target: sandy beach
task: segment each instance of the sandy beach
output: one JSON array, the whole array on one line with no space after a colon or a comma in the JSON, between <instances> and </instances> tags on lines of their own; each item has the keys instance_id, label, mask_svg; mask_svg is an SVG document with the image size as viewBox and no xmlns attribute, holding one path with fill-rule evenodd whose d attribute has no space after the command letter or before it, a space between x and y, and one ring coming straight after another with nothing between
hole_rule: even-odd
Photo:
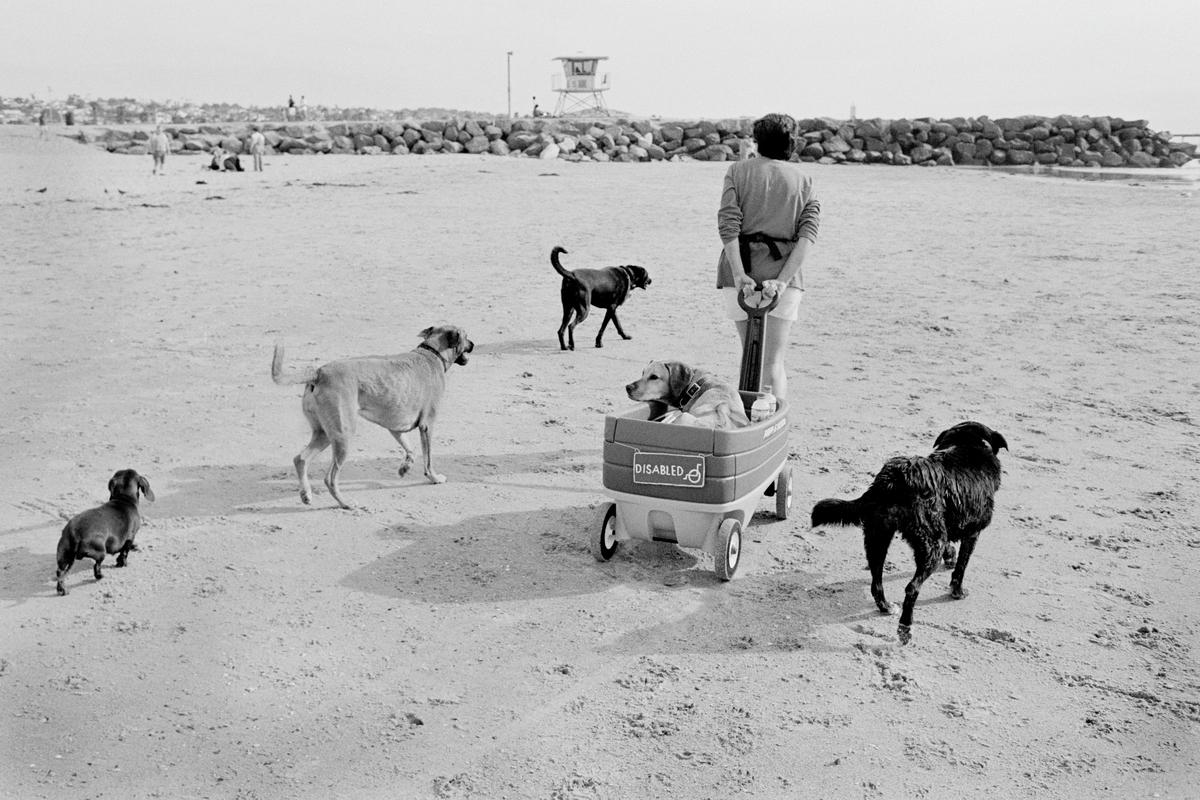
<instances>
[{"instance_id":1,"label":"sandy beach","mask_svg":"<svg viewBox=\"0 0 1200 800\"><path fill-rule=\"evenodd\" d=\"M1200 555L1200 444L1196 248L1200 187L1194 171L1086 181L976 169L810 166L823 211L820 241L806 270L807 295L789 352L794 516L778 522L765 498L748 531L736 580L718 582L709 555L664 544L640 543L599 564L588 551L597 507L605 500L600 474L604 414L630 406L623 389L651 358L679 359L737 379L740 347L713 290L722 163L576 164L484 156L272 156L263 173L210 173L200 158L168 157L165 176L151 176L151 157L115 156L25 127L0 128L0 223L6 302L0 304L3 516L0 525L0 798L731 798L1194 798L1200 761L1200 623L1196 562ZM872 603L859 531L808 528L813 501L859 494L889 455L928 453L938 430L975 418L1005 435L1004 485L966 576L969 598L950 602L945 571L925 583L907 647ZM338 510L321 484L311 507L300 504L291 460L308 438L297 388L273 385L268 366L277 340L294 366L415 348L419 330L442 322L463 326L477 346L469 365L453 368L433 442L444 485L396 474L400 454L388 432L363 422L341 484L355 511ZM125 466L144 473L156 494L128 565L93 581L89 562L75 566L63 598L54 591L55 548L65 518L105 500L108 477ZM569 268L636 262L654 277L620 312L630 342L608 332L603 350L591 347L599 314L577 329L578 351L558 350L559 282L547 259L556 244ZM909 548L893 544L885 588L896 601L913 570Z\"/></svg>"}]
</instances>

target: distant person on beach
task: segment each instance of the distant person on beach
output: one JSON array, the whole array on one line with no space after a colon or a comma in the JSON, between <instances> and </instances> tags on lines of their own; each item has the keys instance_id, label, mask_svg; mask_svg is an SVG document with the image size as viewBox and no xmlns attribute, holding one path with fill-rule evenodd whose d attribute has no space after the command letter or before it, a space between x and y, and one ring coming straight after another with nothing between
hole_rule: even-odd
<instances>
[{"instance_id":1,"label":"distant person on beach","mask_svg":"<svg viewBox=\"0 0 1200 800\"><path fill-rule=\"evenodd\" d=\"M258 126L255 126L249 140L249 150L253 159L253 170L259 172L263 171L263 155L265 151L265 138Z\"/></svg>"},{"instance_id":2,"label":"distant person on beach","mask_svg":"<svg viewBox=\"0 0 1200 800\"><path fill-rule=\"evenodd\" d=\"M538 103L536 97L533 97L533 105L532 112L531 116L536 118L543 116Z\"/></svg>"},{"instance_id":3,"label":"distant person on beach","mask_svg":"<svg viewBox=\"0 0 1200 800\"><path fill-rule=\"evenodd\" d=\"M295 102L293 96L289 94L286 116L288 120L292 120L295 116Z\"/></svg>"},{"instance_id":4,"label":"distant person on beach","mask_svg":"<svg viewBox=\"0 0 1200 800\"><path fill-rule=\"evenodd\" d=\"M787 378L784 357L793 324L798 318L804 288L803 265L810 247L816 241L820 219L820 205L813 193L812 180L790 161L797 124L791 116L770 113L753 123L753 135L759 157L734 162L726 172L718 214L718 231L723 247L718 264L717 286L722 292L726 316L733 321L744 346L748 320L738 303L738 293L748 296L747 304L754 304L756 287L761 286L763 300L778 296L779 302L766 318L762 381L778 398L787 398Z\"/></svg>"},{"instance_id":5,"label":"distant person on beach","mask_svg":"<svg viewBox=\"0 0 1200 800\"><path fill-rule=\"evenodd\" d=\"M39 138L44 139L46 135L47 111L44 107L40 112L38 117L39 127Z\"/></svg>"},{"instance_id":6,"label":"distant person on beach","mask_svg":"<svg viewBox=\"0 0 1200 800\"><path fill-rule=\"evenodd\" d=\"M211 152L212 158L209 169L214 171L229 172L240 172L244 171L241 165L240 160L237 154L226 150L220 145L215 145Z\"/></svg>"},{"instance_id":7,"label":"distant person on beach","mask_svg":"<svg viewBox=\"0 0 1200 800\"><path fill-rule=\"evenodd\" d=\"M308 120L308 112L307 107L306 100L303 94L300 101L300 119L304 120Z\"/></svg>"},{"instance_id":8,"label":"distant person on beach","mask_svg":"<svg viewBox=\"0 0 1200 800\"><path fill-rule=\"evenodd\" d=\"M170 140L166 133L162 130L161 125L156 125L154 133L150 136L149 145L149 151L153 160L152 176L165 173L165 160L170 151Z\"/></svg>"}]
</instances>

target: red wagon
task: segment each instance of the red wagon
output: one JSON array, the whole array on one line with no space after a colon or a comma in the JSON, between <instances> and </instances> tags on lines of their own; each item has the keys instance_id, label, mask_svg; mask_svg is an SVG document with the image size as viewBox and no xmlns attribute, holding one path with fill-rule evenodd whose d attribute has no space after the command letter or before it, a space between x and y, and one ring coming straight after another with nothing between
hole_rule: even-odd
<instances>
[{"instance_id":1,"label":"red wagon","mask_svg":"<svg viewBox=\"0 0 1200 800\"><path fill-rule=\"evenodd\" d=\"M601 505L591 548L600 561L611 559L623 540L662 540L712 553L719 579L732 580L740 561L743 532L763 495L773 488L777 517L787 519L792 499L792 479L788 456L789 407L781 398L771 415L744 428L718 430L709 428L666 424L649 419L650 409L646 403L605 418L603 455L603 486L614 501ZM749 316L739 392L749 414L756 399L770 397L760 390L764 317L776 302L758 309L741 301Z\"/></svg>"}]
</instances>

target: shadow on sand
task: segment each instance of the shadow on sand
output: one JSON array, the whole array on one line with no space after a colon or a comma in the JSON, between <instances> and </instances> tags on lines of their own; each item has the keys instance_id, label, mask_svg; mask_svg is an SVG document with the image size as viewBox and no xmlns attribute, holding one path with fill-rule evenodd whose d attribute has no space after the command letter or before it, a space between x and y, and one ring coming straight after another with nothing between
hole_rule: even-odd
<instances>
[{"instance_id":1,"label":"shadow on sand","mask_svg":"<svg viewBox=\"0 0 1200 800\"><path fill-rule=\"evenodd\" d=\"M157 503L142 505L146 517L201 517L248 513L261 514L299 513L307 509L299 501L297 476L285 459L282 464L260 464L197 466L176 469L169 474L168 491L160 492ZM530 475L579 473L600 461L599 450L562 451L439 457L434 466L455 483L473 483L521 488L547 488L530 480ZM421 472L420 461L402 478L396 473L402 459L398 456L368 459L351 459L343 470L340 482L346 501L354 505L356 492L371 490L392 490L403 492L428 483ZM328 462L319 460L310 467L310 480L318 493L309 511L337 511L337 506L327 494L322 482ZM576 491L595 495L595 487L581 485ZM558 487L563 491L574 491L568 487Z\"/></svg>"},{"instance_id":2,"label":"shadow on sand","mask_svg":"<svg viewBox=\"0 0 1200 800\"><path fill-rule=\"evenodd\" d=\"M635 654L671 652L714 653L748 650L828 649L816 632L819 625L861 623L884 636L894 631L895 619L877 613L867 592L868 577L832 582L819 573L800 570L759 575L750 569L731 582L722 582L713 574L711 558L701 552L657 542L624 542L611 562L597 562L589 548L597 521L595 507L574 509L554 508L473 516L450 525L428 526L400 523L377 534L396 545L392 552L348 574L340 583L345 587L372 594L430 604L520 603L601 594L619 587L635 589L635 598L621 601L646 606L650 624L628 632L603 647L608 652ZM682 617L671 612L678 607L695 608ZM929 602L937 602L936 591L931 591Z\"/></svg>"}]
</instances>

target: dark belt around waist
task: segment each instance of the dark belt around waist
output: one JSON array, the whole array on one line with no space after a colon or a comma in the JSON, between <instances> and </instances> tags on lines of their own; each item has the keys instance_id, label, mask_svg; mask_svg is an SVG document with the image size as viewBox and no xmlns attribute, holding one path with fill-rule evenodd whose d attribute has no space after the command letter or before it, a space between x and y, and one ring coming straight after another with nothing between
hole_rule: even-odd
<instances>
[{"instance_id":1,"label":"dark belt around waist","mask_svg":"<svg viewBox=\"0 0 1200 800\"><path fill-rule=\"evenodd\" d=\"M797 238L785 238L773 237L760 232L738 235L739 247L743 268L748 274L751 269L750 259L751 243L761 243L767 245L769 253L772 259L777 261L783 258L778 242L794 242Z\"/></svg>"}]
</instances>

